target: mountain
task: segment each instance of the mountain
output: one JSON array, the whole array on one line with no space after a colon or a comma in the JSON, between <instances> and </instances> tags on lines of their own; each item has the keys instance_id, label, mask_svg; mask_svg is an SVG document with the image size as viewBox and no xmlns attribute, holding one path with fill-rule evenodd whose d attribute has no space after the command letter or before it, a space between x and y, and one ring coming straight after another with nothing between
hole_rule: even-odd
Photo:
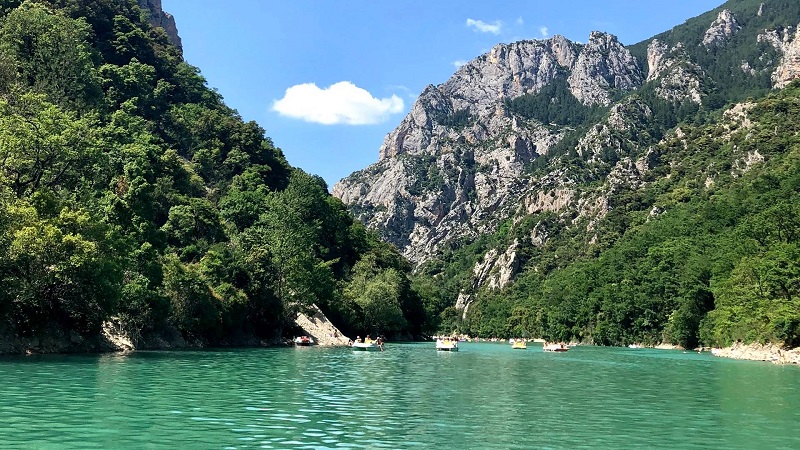
<instances>
[{"instance_id":1,"label":"mountain","mask_svg":"<svg viewBox=\"0 0 800 450\"><path fill-rule=\"evenodd\" d=\"M173 17L163 11L159 0L9 0L0 2L0 353L50 352L174 346L249 345L278 342L295 334L297 317L329 317L345 334L419 335L425 318L420 297L411 287L408 263L392 248L353 220L339 200L329 195L324 180L289 165L282 152L255 122L246 122L208 85L198 69L184 62Z\"/></svg>"},{"instance_id":2,"label":"mountain","mask_svg":"<svg viewBox=\"0 0 800 450\"><path fill-rule=\"evenodd\" d=\"M525 334L609 344L668 341L694 346L699 340L704 319L707 345L738 339L737 333L718 330L711 320L738 265L760 253L754 249L724 256L730 260L710 272L700 271L688 255L722 256L703 247L710 241L663 235L636 251L686 238L676 245L687 259L669 270L647 299L647 279L629 274L636 257L617 267L616 275L605 277L584 273L636 239L650 223L686 213L683 203L711 208L714 196L747 190L738 183L768 165L790 157L786 151L769 154L748 140L774 147L768 136L739 136L735 131L772 123L765 115L754 125L751 111L763 111L776 102L792 103L791 96L758 100L798 78L800 3L786 0L734 0L646 41L627 47L610 34L593 31L584 45L561 37L499 45L458 69L446 83L425 88L408 114L382 144L377 163L338 182L332 190L360 220L396 246L416 265L422 287L433 299L430 309L440 311L441 326L483 335L507 336ZM783 297L792 303L782 314L771 312L763 324L743 326L743 338L792 341L800 316L792 295L799 287L791 283ZM758 203L754 210L729 218L728 231L763 213L771 205ZM580 289L570 285L572 280L583 283ZM688 272L697 279L683 282ZM712 145L703 133L716 137Z\"/></svg>"}]
</instances>

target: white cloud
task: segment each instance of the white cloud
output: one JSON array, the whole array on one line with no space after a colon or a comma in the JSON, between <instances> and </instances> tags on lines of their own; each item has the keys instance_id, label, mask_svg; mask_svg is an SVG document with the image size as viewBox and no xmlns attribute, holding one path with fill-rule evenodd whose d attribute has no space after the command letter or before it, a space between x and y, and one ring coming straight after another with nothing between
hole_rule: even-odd
<instances>
[{"instance_id":1,"label":"white cloud","mask_svg":"<svg viewBox=\"0 0 800 450\"><path fill-rule=\"evenodd\" d=\"M468 62L465 60L457 60L453 62L453 65L457 68L458 68L466 64Z\"/></svg>"},{"instance_id":2,"label":"white cloud","mask_svg":"<svg viewBox=\"0 0 800 450\"><path fill-rule=\"evenodd\" d=\"M516 24L520 26L524 25L524 21L522 17L521 16L517 18L516 23Z\"/></svg>"},{"instance_id":3,"label":"white cloud","mask_svg":"<svg viewBox=\"0 0 800 450\"><path fill-rule=\"evenodd\" d=\"M541 27L540 27L539 31L542 37L546 37L550 34L549 33L548 27L544 26L543 26Z\"/></svg>"},{"instance_id":4,"label":"white cloud","mask_svg":"<svg viewBox=\"0 0 800 450\"><path fill-rule=\"evenodd\" d=\"M342 81L322 90L313 83L300 84L288 88L282 99L274 101L271 109L283 116L326 125L342 124L353 125L365 125L379 123L387 119L389 115L402 112L404 108L404 101L396 95L387 98L379 99L372 96L367 90L360 88L348 81Z\"/></svg>"},{"instance_id":5,"label":"white cloud","mask_svg":"<svg viewBox=\"0 0 800 450\"><path fill-rule=\"evenodd\" d=\"M475 31L486 33L491 33L496 35L500 33L502 26L502 22L498 20L492 23L488 23L478 20L468 18L466 21L466 25L475 29Z\"/></svg>"}]
</instances>

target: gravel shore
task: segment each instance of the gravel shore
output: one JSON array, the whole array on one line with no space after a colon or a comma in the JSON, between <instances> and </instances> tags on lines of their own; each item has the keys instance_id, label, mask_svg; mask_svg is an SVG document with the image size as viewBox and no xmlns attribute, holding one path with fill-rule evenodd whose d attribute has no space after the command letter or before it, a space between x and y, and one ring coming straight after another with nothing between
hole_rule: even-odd
<instances>
[{"instance_id":1,"label":"gravel shore","mask_svg":"<svg viewBox=\"0 0 800 450\"><path fill-rule=\"evenodd\" d=\"M716 356L737 359L763 361L768 361L777 364L796 364L800 365L800 347L788 350L774 344L759 344L757 343L749 344L736 343L728 348L715 348L710 351Z\"/></svg>"}]
</instances>

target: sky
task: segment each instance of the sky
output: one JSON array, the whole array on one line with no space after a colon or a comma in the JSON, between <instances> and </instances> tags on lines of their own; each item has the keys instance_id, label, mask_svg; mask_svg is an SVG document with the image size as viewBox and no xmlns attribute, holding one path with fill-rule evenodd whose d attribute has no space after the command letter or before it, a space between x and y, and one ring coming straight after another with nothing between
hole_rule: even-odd
<instances>
[{"instance_id":1,"label":"sky","mask_svg":"<svg viewBox=\"0 0 800 450\"><path fill-rule=\"evenodd\" d=\"M445 83L459 66L490 50L494 45L526 39L545 39L558 34L583 44L593 30L615 34L624 45L635 44L722 4L723 0L327 0L162 0L163 9L175 17L187 62L200 68L209 85L220 93L229 107L237 110L244 120L258 122L292 165L324 178L330 187L340 179L377 161L382 139L400 123L426 85Z\"/></svg>"}]
</instances>

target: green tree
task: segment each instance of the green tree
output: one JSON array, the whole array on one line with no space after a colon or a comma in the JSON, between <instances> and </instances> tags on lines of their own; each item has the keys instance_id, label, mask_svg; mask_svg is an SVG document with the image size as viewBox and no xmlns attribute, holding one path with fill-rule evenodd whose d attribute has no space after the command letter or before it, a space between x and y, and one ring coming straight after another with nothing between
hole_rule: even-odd
<instances>
[{"instance_id":1,"label":"green tree","mask_svg":"<svg viewBox=\"0 0 800 450\"><path fill-rule=\"evenodd\" d=\"M100 96L98 79L92 60L91 48L87 42L90 30L85 21L71 19L52 12L40 5L25 1L21 6L10 12L2 23L0 32L0 66L16 68L16 74L10 81L20 83L46 95L51 102L61 105L83 108L94 103ZM2 89L7 92L13 87L6 85Z\"/></svg>"}]
</instances>

